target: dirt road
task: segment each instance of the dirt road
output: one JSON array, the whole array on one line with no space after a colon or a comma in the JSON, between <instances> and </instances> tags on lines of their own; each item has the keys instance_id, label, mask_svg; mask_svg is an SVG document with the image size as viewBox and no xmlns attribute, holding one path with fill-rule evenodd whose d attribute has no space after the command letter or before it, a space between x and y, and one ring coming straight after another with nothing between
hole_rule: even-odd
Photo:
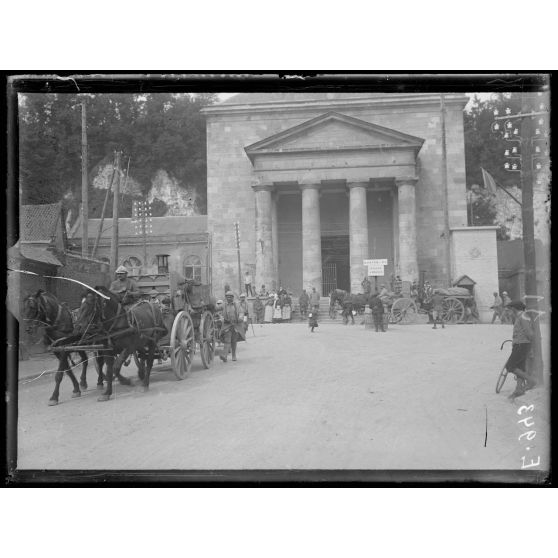
<instances>
[{"instance_id":1,"label":"dirt road","mask_svg":"<svg viewBox=\"0 0 558 558\"><path fill-rule=\"evenodd\" d=\"M177 382L169 365L155 366L148 394L137 387L116 386L115 398L105 403L98 403L94 367L89 372L90 389L77 399L71 399L71 382L64 378L59 406L46 406L54 385L52 376L26 383L23 378L19 387L18 469L428 469L519 469L540 457L539 469L548 468L550 420L547 389L535 389L512 403L507 398L515 383L511 375L499 396L494 389L497 375L510 349L500 352L500 342L511 337L511 326L452 326L434 331L428 325L392 326L387 333L374 333L361 326L321 325L313 335L304 324L255 326L255 338L249 331L248 342L239 345L239 361L222 364L218 359L210 370L204 370L197 354L190 377ZM133 363L123 373L135 377ZM529 415L532 419L518 423Z\"/></svg>"}]
</instances>

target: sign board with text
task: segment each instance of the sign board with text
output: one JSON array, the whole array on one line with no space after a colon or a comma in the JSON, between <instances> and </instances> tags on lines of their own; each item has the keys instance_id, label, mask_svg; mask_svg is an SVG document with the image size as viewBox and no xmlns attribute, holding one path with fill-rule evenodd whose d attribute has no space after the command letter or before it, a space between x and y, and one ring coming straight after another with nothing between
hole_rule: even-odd
<instances>
[{"instance_id":1,"label":"sign board with text","mask_svg":"<svg viewBox=\"0 0 558 558\"><path fill-rule=\"evenodd\" d=\"M368 260L363 260L363 265L367 266L368 270L368 276L384 276L384 266L388 263L387 259L372 259Z\"/></svg>"}]
</instances>

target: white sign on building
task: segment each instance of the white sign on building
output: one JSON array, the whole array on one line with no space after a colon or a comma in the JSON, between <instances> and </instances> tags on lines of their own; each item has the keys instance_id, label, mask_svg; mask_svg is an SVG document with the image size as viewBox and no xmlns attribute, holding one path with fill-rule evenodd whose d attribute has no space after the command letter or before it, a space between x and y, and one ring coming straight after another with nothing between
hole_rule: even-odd
<instances>
[{"instance_id":1,"label":"white sign on building","mask_svg":"<svg viewBox=\"0 0 558 558\"><path fill-rule=\"evenodd\" d=\"M363 260L363 265L368 266L368 276L384 276L384 266L388 263L387 259L371 259L369 260Z\"/></svg>"}]
</instances>

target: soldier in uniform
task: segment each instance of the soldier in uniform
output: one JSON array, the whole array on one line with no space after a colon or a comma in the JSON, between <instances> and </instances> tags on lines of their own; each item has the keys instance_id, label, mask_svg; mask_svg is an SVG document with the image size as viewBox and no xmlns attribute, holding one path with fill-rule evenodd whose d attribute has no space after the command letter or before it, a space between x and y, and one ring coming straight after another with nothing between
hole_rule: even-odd
<instances>
[{"instance_id":1,"label":"soldier in uniform","mask_svg":"<svg viewBox=\"0 0 558 558\"><path fill-rule=\"evenodd\" d=\"M375 329L376 332L385 332L384 323L383 324L384 314L384 306L381 299L379 297L377 291L372 297L369 305L372 313Z\"/></svg>"},{"instance_id":2,"label":"soldier in uniform","mask_svg":"<svg viewBox=\"0 0 558 558\"><path fill-rule=\"evenodd\" d=\"M227 356L230 348L232 352L232 360L237 361L236 355L237 341L245 341L245 329L243 319L243 314L239 304L234 301L234 293L228 290L225 296L226 301L223 307L222 318L223 316L223 324L221 330L221 336L224 343L224 355L219 356L223 362L227 362Z\"/></svg>"},{"instance_id":3,"label":"soldier in uniform","mask_svg":"<svg viewBox=\"0 0 558 558\"><path fill-rule=\"evenodd\" d=\"M124 266L120 266L115 271L116 279L111 284L109 290L119 297L120 301L124 304L129 304L134 302L140 297L140 292L136 283L133 279L128 278L128 271Z\"/></svg>"},{"instance_id":4,"label":"soldier in uniform","mask_svg":"<svg viewBox=\"0 0 558 558\"><path fill-rule=\"evenodd\" d=\"M527 389L532 389L536 384L536 380L527 369L527 363L534 335L533 325L531 319L525 315L526 305L520 301L515 301L506 305L506 308L509 312L514 323L512 341L512 352L506 364L507 371L513 373L517 378L517 384L515 390L509 397L511 399L523 395Z\"/></svg>"},{"instance_id":5,"label":"soldier in uniform","mask_svg":"<svg viewBox=\"0 0 558 558\"><path fill-rule=\"evenodd\" d=\"M361 284L363 291L363 292L365 295L369 295L371 292L371 283L367 276L364 276L364 278Z\"/></svg>"}]
</instances>

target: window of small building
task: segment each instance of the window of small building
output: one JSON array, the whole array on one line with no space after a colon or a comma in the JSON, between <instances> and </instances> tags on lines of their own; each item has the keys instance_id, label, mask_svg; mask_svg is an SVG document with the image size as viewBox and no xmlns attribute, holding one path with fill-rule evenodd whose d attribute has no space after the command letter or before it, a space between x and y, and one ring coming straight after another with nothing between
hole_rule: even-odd
<instances>
[{"instance_id":1,"label":"window of small building","mask_svg":"<svg viewBox=\"0 0 558 558\"><path fill-rule=\"evenodd\" d=\"M190 255L185 259L184 268L184 275L186 279L201 282L202 278L202 269L201 260L198 256L194 255Z\"/></svg>"},{"instance_id":2,"label":"window of small building","mask_svg":"<svg viewBox=\"0 0 558 558\"><path fill-rule=\"evenodd\" d=\"M158 255L156 256L157 262L157 267L159 276L160 275L164 274L168 274L169 270L168 261L169 255Z\"/></svg>"},{"instance_id":3,"label":"window of small building","mask_svg":"<svg viewBox=\"0 0 558 558\"><path fill-rule=\"evenodd\" d=\"M133 276L138 276L141 274L142 262L138 258L131 256L124 261L122 265L128 269L128 275Z\"/></svg>"}]
</instances>

